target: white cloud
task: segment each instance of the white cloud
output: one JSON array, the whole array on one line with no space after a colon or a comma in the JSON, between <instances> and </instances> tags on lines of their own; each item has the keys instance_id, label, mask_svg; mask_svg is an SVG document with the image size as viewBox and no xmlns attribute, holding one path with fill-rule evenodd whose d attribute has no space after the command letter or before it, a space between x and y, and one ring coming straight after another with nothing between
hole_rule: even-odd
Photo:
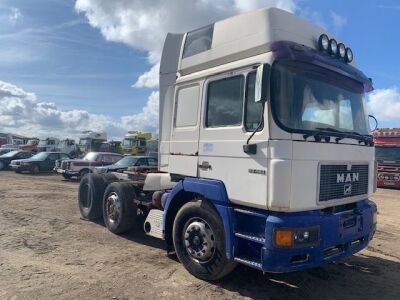
<instances>
[{"instance_id":1,"label":"white cloud","mask_svg":"<svg viewBox=\"0 0 400 300\"><path fill-rule=\"evenodd\" d=\"M68 137L76 139L80 132L84 130L91 130L106 131L110 138L120 138L129 130L143 130L156 132L158 128L158 92L153 92L150 96L147 104L140 113L128 116L124 116L116 120L109 116L101 114L94 114L84 110L78 110L62 111L53 102L40 102L34 93L30 93L12 84L6 82L0 81L0 127L3 131L17 133L28 136L38 136L43 138L50 135L64 138Z\"/></svg>"},{"instance_id":2,"label":"white cloud","mask_svg":"<svg viewBox=\"0 0 400 300\"><path fill-rule=\"evenodd\" d=\"M178 0L171 0L167 1L161 0L144 1L140 0L76 0L75 7L77 11L85 14L91 26L98 28L106 39L115 42L122 42L147 53L148 61L154 66L139 78L133 86L138 87L155 87L157 79L155 78L156 66L159 62L165 37L168 32L185 32L230 16L243 12L265 7L278 7L293 12L297 9L294 0L200 0L196 1Z\"/></svg>"},{"instance_id":3,"label":"white cloud","mask_svg":"<svg viewBox=\"0 0 400 300\"><path fill-rule=\"evenodd\" d=\"M150 70L141 75L133 86L133 87L140 88L146 87L149 88L157 88L159 83L159 74L160 64L158 63L153 66Z\"/></svg>"},{"instance_id":4,"label":"white cloud","mask_svg":"<svg viewBox=\"0 0 400 300\"><path fill-rule=\"evenodd\" d=\"M347 24L347 18L338 14L333 11L330 11L330 16L332 20L333 25L335 30L339 31L341 29Z\"/></svg>"},{"instance_id":5,"label":"white cloud","mask_svg":"<svg viewBox=\"0 0 400 300\"><path fill-rule=\"evenodd\" d=\"M367 105L369 112L379 119L377 121L394 121L400 125L400 90L396 87L392 88L382 89L377 89L373 91L369 94L368 99Z\"/></svg>"},{"instance_id":6,"label":"white cloud","mask_svg":"<svg viewBox=\"0 0 400 300\"><path fill-rule=\"evenodd\" d=\"M10 22L13 24L16 24L18 20L20 20L23 16L19 9L17 8L11 8L11 11L8 17Z\"/></svg>"}]
</instances>

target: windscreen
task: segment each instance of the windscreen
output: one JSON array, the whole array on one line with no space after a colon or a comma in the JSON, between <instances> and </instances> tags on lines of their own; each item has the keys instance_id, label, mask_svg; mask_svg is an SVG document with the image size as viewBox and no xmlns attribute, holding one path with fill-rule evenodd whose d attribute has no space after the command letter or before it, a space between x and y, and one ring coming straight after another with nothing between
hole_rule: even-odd
<instances>
[{"instance_id":1,"label":"windscreen","mask_svg":"<svg viewBox=\"0 0 400 300\"><path fill-rule=\"evenodd\" d=\"M400 147L377 147L375 148L376 154L376 160L396 161L400 161Z\"/></svg>"},{"instance_id":2,"label":"windscreen","mask_svg":"<svg viewBox=\"0 0 400 300\"><path fill-rule=\"evenodd\" d=\"M278 124L286 130L290 132L298 132L296 133L315 131L328 128L328 129L349 132L354 132L365 135L369 134L369 127L364 108L364 98L363 85L352 79L325 69L301 63L280 63L278 62L273 65L271 87L271 96L273 113Z\"/></svg>"},{"instance_id":3,"label":"windscreen","mask_svg":"<svg viewBox=\"0 0 400 300\"><path fill-rule=\"evenodd\" d=\"M134 157L125 157L123 158L116 163L115 164L115 165L123 167L133 166L137 162L138 158Z\"/></svg>"}]
</instances>

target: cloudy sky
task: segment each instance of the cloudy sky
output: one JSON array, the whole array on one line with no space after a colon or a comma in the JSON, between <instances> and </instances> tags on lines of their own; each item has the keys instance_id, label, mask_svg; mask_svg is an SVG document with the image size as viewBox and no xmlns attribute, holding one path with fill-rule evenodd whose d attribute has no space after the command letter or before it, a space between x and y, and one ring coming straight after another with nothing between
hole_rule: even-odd
<instances>
[{"instance_id":1,"label":"cloudy sky","mask_svg":"<svg viewBox=\"0 0 400 300\"><path fill-rule=\"evenodd\" d=\"M154 0L150 1L138 0L0 0L0 132L12 132L41 137L52 136L75 137L79 131L87 129L108 131L110 137L121 137L126 131L135 129L156 131L158 124L158 65L164 38L167 32L184 32L232 15L262 7L274 6L287 10L310 20L337 34L352 48L359 66L368 76L373 78L375 89L367 98L369 111L378 117L381 126L400 127L400 70L398 30L400 26L400 6L396 0L377 1L259 0Z\"/></svg>"}]
</instances>

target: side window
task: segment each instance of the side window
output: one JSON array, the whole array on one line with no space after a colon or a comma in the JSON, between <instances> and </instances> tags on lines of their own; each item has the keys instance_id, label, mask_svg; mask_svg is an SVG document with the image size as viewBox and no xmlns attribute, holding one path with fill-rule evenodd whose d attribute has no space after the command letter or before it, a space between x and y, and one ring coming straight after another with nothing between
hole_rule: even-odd
<instances>
[{"instance_id":1,"label":"side window","mask_svg":"<svg viewBox=\"0 0 400 300\"><path fill-rule=\"evenodd\" d=\"M53 154L55 153L48 155L47 160L54 161L56 161L58 158L58 154Z\"/></svg>"},{"instance_id":2,"label":"side window","mask_svg":"<svg viewBox=\"0 0 400 300\"><path fill-rule=\"evenodd\" d=\"M136 165L139 166L147 166L148 164L147 159L143 158L139 159Z\"/></svg>"},{"instance_id":3,"label":"side window","mask_svg":"<svg viewBox=\"0 0 400 300\"><path fill-rule=\"evenodd\" d=\"M99 155L95 156L93 160L97 162L102 162L104 160L104 156L102 155Z\"/></svg>"},{"instance_id":4,"label":"side window","mask_svg":"<svg viewBox=\"0 0 400 300\"><path fill-rule=\"evenodd\" d=\"M32 155L28 152L23 152L22 158L30 158L31 156Z\"/></svg>"},{"instance_id":5,"label":"side window","mask_svg":"<svg viewBox=\"0 0 400 300\"><path fill-rule=\"evenodd\" d=\"M196 86L184 87L179 89L177 93L175 108L175 127L182 127L195 126L197 125L199 97L200 89L199 85L194 85Z\"/></svg>"},{"instance_id":6,"label":"side window","mask_svg":"<svg viewBox=\"0 0 400 300\"><path fill-rule=\"evenodd\" d=\"M147 161L148 161L148 165L151 166L158 166L158 163L156 159L152 158L148 158Z\"/></svg>"},{"instance_id":7,"label":"side window","mask_svg":"<svg viewBox=\"0 0 400 300\"><path fill-rule=\"evenodd\" d=\"M213 24L206 26L187 33L183 53L183 58L195 55L208 50L211 48L214 28Z\"/></svg>"},{"instance_id":8,"label":"side window","mask_svg":"<svg viewBox=\"0 0 400 300\"><path fill-rule=\"evenodd\" d=\"M109 155L103 155L103 157L102 161L105 163L112 163L113 161L113 156Z\"/></svg>"},{"instance_id":9,"label":"side window","mask_svg":"<svg viewBox=\"0 0 400 300\"><path fill-rule=\"evenodd\" d=\"M112 163L115 163L119 161L122 157L120 156L115 155L113 156L112 157Z\"/></svg>"},{"instance_id":10,"label":"side window","mask_svg":"<svg viewBox=\"0 0 400 300\"><path fill-rule=\"evenodd\" d=\"M211 82L208 84L207 105L206 127L234 126L242 124L243 97L244 81L244 77L241 75Z\"/></svg>"},{"instance_id":11,"label":"side window","mask_svg":"<svg viewBox=\"0 0 400 300\"><path fill-rule=\"evenodd\" d=\"M254 131L259 125L262 119L261 112L262 114L262 103L255 103L255 91L256 71L248 74L247 78L246 89L246 94L245 117L245 126L246 130L250 131Z\"/></svg>"}]
</instances>

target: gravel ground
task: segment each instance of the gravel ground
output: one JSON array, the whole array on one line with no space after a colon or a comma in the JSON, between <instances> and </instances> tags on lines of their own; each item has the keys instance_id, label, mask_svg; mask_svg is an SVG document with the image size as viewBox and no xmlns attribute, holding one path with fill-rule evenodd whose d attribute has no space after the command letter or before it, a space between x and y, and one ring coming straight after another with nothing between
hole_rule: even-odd
<instances>
[{"instance_id":1,"label":"gravel ground","mask_svg":"<svg viewBox=\"0 0 400 300\"><path fill-rule=\"evenodd\" d=\"M77 204L78 183L63 181L60 176L49 174L34 176L2 171L0 177L0 299L153 299L157 298L176 299L217 299L294 299L298 298L319 299L400 299L400 190L379 189L373 198L379 207L378 229L374 239L368 248L358 254L338 263L315 269L287 274L266 274L240 266L228 277L216 283L203 282L189 275L175 257L167 257L163 242L138 233L119 236L111 234L103 225L81 220Z\"/></svg>"}]
</instances>

